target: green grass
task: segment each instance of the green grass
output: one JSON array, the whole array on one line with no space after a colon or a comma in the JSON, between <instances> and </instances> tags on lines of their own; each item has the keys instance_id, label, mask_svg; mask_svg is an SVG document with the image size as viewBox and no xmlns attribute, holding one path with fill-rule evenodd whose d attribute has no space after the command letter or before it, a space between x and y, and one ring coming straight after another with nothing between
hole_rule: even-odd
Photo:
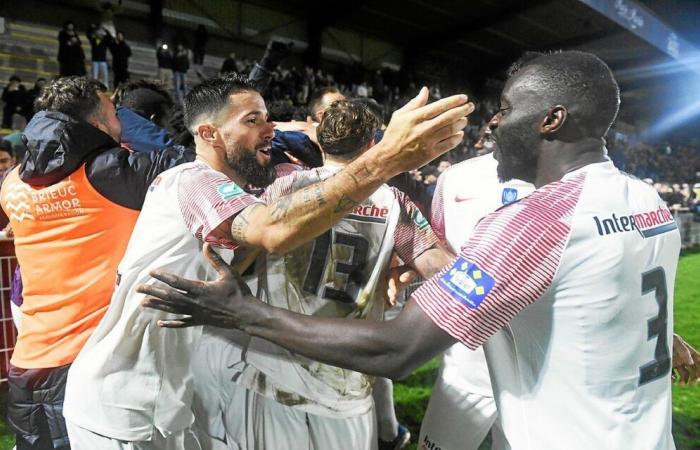
<instances>
[{"instance_id":1,"label":"green grass","mask_svg":"<svg viewBox=\"0 0 700 450\"><path fill-rule=\"evenodd\" d=\"M700 348L700 251L686 253L680 260L676 279L674 312L675 330L696 348ZM394 391L396 408L400 421L408 426L413 436L411 449L415 449L421 422L439 366L439 359L435 358L415 372L405 381L395 384ZM678 450L691 450L700 448L700 386L673 386L673 434ZM0 394L0 450L11 450L15 440L5 422L5 394ZM490 447L482 445L482 449Z\"/></svg>"},{"instance_id":2,"label":"green grass","mask_svg":"<svg viewBox=\"0 0 700 450\"><path fill-rule=\"evenodd\" d=\"M680 259L676 280L674 304L674 330L696 348L700 349L700 251L686 252ZM395 384L394 392L397 415L402 423L408 426L412 435L412 444L411 449L415 449L423 413L426 408L432 386L437 375L440 360L436 358L419 369L405 381ZM673 386L673 433L677 450L689 450L700 449L700 385L693 386ZM491 447L482 444L482 449Z\"/></svg>"}]
</instances>

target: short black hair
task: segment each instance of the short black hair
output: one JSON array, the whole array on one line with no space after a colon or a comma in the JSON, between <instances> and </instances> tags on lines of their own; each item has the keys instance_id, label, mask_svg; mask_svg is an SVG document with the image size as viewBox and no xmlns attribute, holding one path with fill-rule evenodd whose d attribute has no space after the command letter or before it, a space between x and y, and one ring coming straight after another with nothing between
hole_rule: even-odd
<instances>
[{"instance_id":1,"label":"short black hair","mask_svg":"<svg viewBox=\"0 0 700 450\"><path fill-rule=\"evenodd\" d=\"M174 105L174 101L168 92L161 83L147 80L138 80L124 85L119 91L117 98L117 104L128 108L143 117L163 126L161 119L167 120Z\"/></svg>"},{"instance_id":2,"label":"short black hair","mask_svg":"<svg viewBox=\"0 0 700 450\"><path fill-rule=\"evenodd\" d=\"M21 78L17 75L11 75L9 79L10 82L14 81L21 82Z\"/></svg>"},{"instance_id":3,"label":"short black hair","mask_svg":"<svg viewBox=\"0 0 700 450\"><path fill-rule=\"evenodd\" d=\"M355 101L342 100L334 102L324 113L323 117L317 129L317 135L318 141L323 151L328 154L337 156L344 155L350 156L360 150L370 142L381 125L379 118L371 112L364 105Z\"/></svg>"},{"instance_id":4,"label":"short black hair","mask_svg":"<svg viewBox=\"0 0 700 450\"><path fill-rule=\"evenodd\" d=\"M598 57L591 53L579 51L556 51L551 53L527 52L511 66L508 73L510 77L529 67L537 67L535 86L541 87L542 99L551 105L560 104L570 107L576 105L576 123L593 137L604 137L617 116L620 103L620 94L619 87L609 67Z\"/></svg>"},{"instance_id":5,"label":"short black hair","mask_svg":"<svg viewBox=\"0 0 700 450\"><path fill-rule=\"evenodd\" d=\"M3 139L0 139L0 151L7 152L11 157L15 156L13 147L11 142Z\"/></svg>"},{"instance_id":6,"label":"short black hair","mask_svg":"<svg viewBox=\"0 0 700 450\"><path fill-rule=\"evenodd\" d=\"M183 104L184 118L184 123L188 130L194 134L193 126L198 118L205 114L215 114L229 105L229 97L234 94L244 92L259 92L248 78L234 73L228 73L218 77L209 79L195 86L185 97Z\"/></svg>"},{"instance_id":7,"label":"short black hair","mask_svg":"<svg viewBox=\"0 0 700 450\"><path fill-rule=\"evenodd\" d=\"M308 105L309 115L313 116L317 111L321 104L324 95L334 93L342 93L337 87L333 86L328 86L319 89L313 92L310 98Z\"/></svg>"},{"instance_id":8,"label":"short black hair","mask_svg":"<svg viewBox=\"0 0 700 450\"><path fill-rule=\"evenodd\" d=\"M41 91L34 104L34 110L38 112L44 110L61 112L76 119L87 121L100 110L100 102L99 93L108 91L106 86L100 82L86 77L71 76L56 79L48 83Z\"/></svg>"}]
</instances>

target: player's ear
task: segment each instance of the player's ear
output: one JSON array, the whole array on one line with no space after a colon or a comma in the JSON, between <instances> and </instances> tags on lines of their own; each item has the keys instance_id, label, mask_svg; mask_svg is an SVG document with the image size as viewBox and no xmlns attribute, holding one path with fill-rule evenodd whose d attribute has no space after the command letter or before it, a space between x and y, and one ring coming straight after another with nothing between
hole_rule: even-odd
<instances>
[{"instance_id":1,"label":"player's ear","mask_svg":"<svg viewBox=\"0 0 700 450\"><path fill-rule=\"evenodd\" d=\"M565 106L557 105L548 110L540 125L540 133L545 134L550 134L556 132L562 128L568 116L568 112Z\"/></svg>"},{"instance_id":2,"label":"player's ear","mask_svg":"<svg viewBox=\"0 0 700 450\"><path fill-rule=\"evenodd\" d=\"M202 123L197 125L196 130L196 134L203 140L208 143L213 144L216 140L216 129L210 124L206 123Z\"/></svg>"}]
</instances>

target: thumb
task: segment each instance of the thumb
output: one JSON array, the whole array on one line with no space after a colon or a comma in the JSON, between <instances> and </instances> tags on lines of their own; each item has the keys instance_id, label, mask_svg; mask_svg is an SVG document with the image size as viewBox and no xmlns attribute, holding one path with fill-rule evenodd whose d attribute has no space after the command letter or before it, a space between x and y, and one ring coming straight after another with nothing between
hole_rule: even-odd
<instances>
[{"instance_id":1,"label":"thumb","mask_svg":"<svg viewBox=\"0 0 700 450\"><path fill-rule=\"evenodd\" d=\"M429 96L429 90L426 86L422 87L417 96L412 99L399 109L395 112L405 112L414 110L427 104Z\"/></svg>"},{"instance_id":2,"label":"thumb","mask_svg":"<svg viewBox=\"0 0 700 450\"><path fill-rule=\"evenodd\" d=\"M412 270L408 270L400 275L399 280L402 283L409 283L414 280L417 276L417 272L416 272Z\"/></svg>"},{"instance_id":3,"label":"thumb","mask_svg":"<svg viewBox=\"0 0 700 450\"><path fill-rule=\"evenodd\" d=\"M218 253L214 252L212 245L209 243L205 243L203 249L204 254L206 258L210 264L215 270L219 276L220 279L230 274L229 267L223 260Z\"/></svg>"}]
</instances>

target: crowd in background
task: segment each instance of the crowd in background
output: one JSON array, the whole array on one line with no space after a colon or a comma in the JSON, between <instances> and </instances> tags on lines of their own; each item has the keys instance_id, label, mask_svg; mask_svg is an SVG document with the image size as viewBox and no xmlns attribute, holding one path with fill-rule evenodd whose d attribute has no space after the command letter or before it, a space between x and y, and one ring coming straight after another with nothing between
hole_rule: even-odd
<instances>
[{"instance_id":1,"label":"crowd in background","mask_svg":"<svg viewBox=\"0 0 700 450\"><path fill-rule=\"evenodd\" d=\"M358 64L338 65L332 72L303 65L279 64L292 49L285 44L278 44L276 64L265 69L270 71L265 92L267 106L274 121L306 120L309 114L308 105L313 93L325 87L334 86L346 97L374 99L384 122L388 122L391 112L403 105L416 93L422 84L430 85L432 99L437 99L455 92L469 92L469 87L449 79L449 73L437 72L446 79L424 81L415 73L398 72L388 68L368 70ZM611 157L620 169L654 184L659 192L670 204L693 209L700 189L700 152L696 146L641 142L628 138L608 138L608 146ZM202 70L208 36L207 28L200 25L192 35L192 52L187 39L180 37L169 44L164 40L159 42L156 52L158 77L165 88L172 93L177 106L187 92L188 74L196 74L195 80L205 78ZM116 30L110 22L104 22L99 25L91 25L85 34L91 46L91 76L116 89L129 80L128 61L131 56L131 50L122 32ZM428 191L432 192L437 177L446 167L477 155L474 146L479 137L479 130L498 109L496 92L500 91L500 80L490 79L485 84L481 98L476 98L477 109L471 116L463 143L439 160L411 174L414 180L428 185ZM25 87L18 76L12 75L2 94L3 107L2 128L21 131L34 113L32 104L46 80L39 77L31 88ZM79 34L70 20L58 34L58 48L59 76L86 75L84 55ZM255 71L257 62L247 58L238 59L232 52L223 62L219 73L234 72L249 74ZM111 52L111 77L106 53Z\"/></svg>"}]
</instances>

